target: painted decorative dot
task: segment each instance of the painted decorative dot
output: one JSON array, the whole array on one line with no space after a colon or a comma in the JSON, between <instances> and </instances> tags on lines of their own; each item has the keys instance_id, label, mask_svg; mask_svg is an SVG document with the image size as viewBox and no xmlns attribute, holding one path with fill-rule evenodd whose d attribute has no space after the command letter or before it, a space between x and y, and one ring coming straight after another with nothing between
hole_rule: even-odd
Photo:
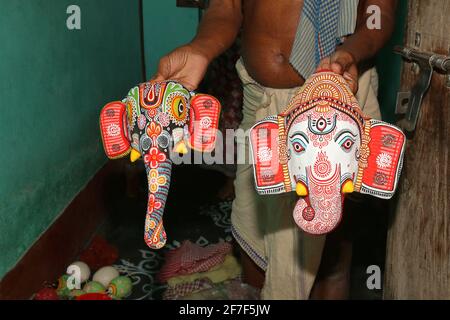
<instances>
[{"instance_id":1,"label":"painted decorative dot","mask_svg":"<svg viewBox=\"0 0 450 320\"><path fill-rule=\"evenodd\" d=\"M303 218L307 221L312 221L314 219L315 213L314 209L311 207L306 207L305 209L304 207L302 214Z\"/></svg>"}]
</instances>

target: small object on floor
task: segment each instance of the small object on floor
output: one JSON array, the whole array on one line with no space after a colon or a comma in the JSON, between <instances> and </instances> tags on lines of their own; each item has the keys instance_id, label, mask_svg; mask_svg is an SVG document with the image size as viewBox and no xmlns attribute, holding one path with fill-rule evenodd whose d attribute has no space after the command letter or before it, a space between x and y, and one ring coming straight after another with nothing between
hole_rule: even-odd
<instances>
[{"instance_id":1,"label":"small object on floor","mask_svg":"<svg viewBox=\"0 0 450 320\"><path fill-rule=\"evenodd\" d=\"M184 275L202 272L205 272L218 265L223 263L227 254L229 254L232 250L232 245L226 242L222 242L204 247L202 247L187 240L178 248L170 251L166 255L165 262L158 275L158 279L161 283L165 283L170 278L175 276Z\"/></svg>"},{"instance_id":2,"label":"small object on floor","mask_svg":"<svg viewBox=\"0 0 450 320\"><path fill-rule=\"evenodd\" d=\"M200 278L202 279L197 279L192 282L188 283L184 283L178 284L172 287L169 286L163 295L163 300L175 300L180 299L190 294L209 289L212 289L214 285L212 281L208 278Z\"/></svg>"},{"instance_id":3,"label":"small object on floor","mask_svg":"<svg viewBox=\"0 0 450 320\"><path fill-rule=\"evenodd\" d=\"M91 242L88 248L83 251L80 256L80 260L84 261L93 271L100 269L101 267L108 266L114 264L118 258L118 249L114 246L108 243L106 240L99 236L95 236Z\"/></svg>"},{"instance_id":4,"label":"small object on floor","mask_svg":"<svg viewBox=\"0 0 450 320\"><path fill-rule=\"evenodd\" d=\"M241 279L239 276L238 278L216 284L210 289L194 292L191 293L179 298L178 300L260 300L260 294L259 290L252 287L246 284L242 283Z\"/></svg>"},{"instance_id":5,"label":"small object on floor","mask_svg":"<svg viewBox=\"0 0 450 320\"><path fill-rule=\"evenodd\" d=\"M120 299L128 297L131 294L132 290L132 284L131 279L125 276L120 276L112 280L108 288L108 294L114 299Z\"/></svg>"},{"instance_id":6,"label":"small object on floor","mask_svg":"<svg viewBox=\"0 0 450 320\"><path fill-rule=\"evenodd\" d=\"M172 287L178 284L185 283L189 283L201 278L208 278L214 283L219 283L223 282L227 280L233 279L241 275L242 269L234 256L228 253L223 263L212 268L209 271L184 275L176 276L168 279L168 285Z\"/></svg>"},{"instance_id":7,"label":"small object on floor","mask_svg":"<svg viewBox=\"0 0 450 320\"><path fill-rule=\"evenodd\" d=\"M243 283L241 278L237 278L232 280L225 283L225 287L227 294L229 300L260 300L260 290L249 285L245 283Z\"/></svg>"},{"instance_id":8,"label":"small object on floor","mask_svg":"<svg viewBox=\"0 0 450 320\"><path fill-rule=\"evenodd\" d=\"M76 298L82 295L86 294L87 293L83 290L75 289L70 292L70 297L72 298Z\"/></svg>"},{"instance_id":9,"label":"small object on floor","mask_svg":"<svg viewBox=\"0 0 450 320\"><path fill-rule=\"evenodd\" d=\"M85 300L113 300L107 294L101 293L86 293L88 294L81 295L76 298L76 300L80 301Z\"/></svg>"},{"instance_id":10,"label":"small object on floor","mask_svg":"<svg viewBox=\"0 0 450 320\"><path fill-rule=\"evenodd\" d=\"M114 267L110 266L106 266L98 270L94 275L92 280L100 283L106 288L108 287L112 280L120 276L119 272Z\"/></svg>"},{"instance_id":11,"label":"small object on floor","mask_svg":"<svg viewBox=\"0 0 450 320\"><path fill-rule=\"evenodd\" d=\"M100 283L95 281L90 281L92 282L88 282L83 288L83 290L87 293L105 293L106 291L105 287Z\"/></svg>"},{"instance_id":12,"label":"small object on floor","mask_svg":"<svg viewBox=\"0 0 450 320\"><path fill-rule=\"evenodd\" d=\"M82 261L77 261L73 263L67 268L67 270L71 270L74 266L75 267L79 268L80 274L80 279L81 283L85 282L86 281L90 278L91 272L89 265Z\"/></svg>"},{"instance_id":13,"label":"small object on floor","mask_svg":"<svg viewBox=\"0 0 450 320\"><path fill-rule=\"evenodd\" d=\"M60 300L60 299L55 289L53 288L43 288L34 296L34 300Z\"/></svg>"},{"instance_id":14,"label":"small object on floor","mask_svg":"<svg viewBox=\"0 0 450 320\"><path fill-rule=\"evenodd\" d=\"M65 298L69 296L70 294L70 290L67 285L67 282L70 276L66 274L66 275L61 276L58 280L58 286L56 290L57 293L59 297Z\"/></svg>"}]
</instances>

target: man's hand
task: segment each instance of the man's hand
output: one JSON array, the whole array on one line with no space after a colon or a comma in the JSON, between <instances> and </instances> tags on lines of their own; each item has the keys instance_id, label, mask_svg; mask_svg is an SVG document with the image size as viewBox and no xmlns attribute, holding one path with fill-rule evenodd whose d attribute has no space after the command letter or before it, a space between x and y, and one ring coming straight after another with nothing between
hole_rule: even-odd
<instances>
[{"instance_id":1,"label":"man's hand","mask_svg":"<svg viewBox=\"0 0 450 320\"><path fill-rule=\"evenodd\" d=\"M170 80L175 80L181 83L189 90L194 90L198 87L206 72L209 63L227 49L234 41L242 24L242 15L241 0L211 0L209 6L204 15L200 24L197 34L191 43L178 48L162 58L160 61L157 73L152 79L157 81Z\"/></svg>"},{"instance_id":2,"label":"man's hand","mask_svg":"<svg viewBox=\"0 0 450 320\"><path fill-rule=\"evenodd\" d=\"M157 73L152 79L156 81L175 80L179 82L189 90L195 90L205 75L209 62L209 60L206 55L189 43L188 45L183 46L176 49L167 55L161 58Z\"/></svg>"},{"instance_id":3,"label":"man's hand","mask_svg":"<svg viewBox=\"0 0 450 320\"><path fill-rule=\"evenodd\" d=\"M344 50L339 50L329 57L323 59L318 66L317 70L323 69L327 69L332 71L338 74L342 75L347 82L352 92L356 94L358 90L358 71L357 67L356 62L352 54Z\"/></svg>"}]
</instances>

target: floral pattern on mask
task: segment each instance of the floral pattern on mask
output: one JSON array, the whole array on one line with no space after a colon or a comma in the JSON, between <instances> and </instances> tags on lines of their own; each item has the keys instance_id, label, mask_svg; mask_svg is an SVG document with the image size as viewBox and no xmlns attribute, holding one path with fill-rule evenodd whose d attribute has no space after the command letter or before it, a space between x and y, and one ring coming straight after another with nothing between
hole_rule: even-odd
<instances>
[{"instance_id":1,"label":"floral pattern on mask","mask_svg":"<svg viewBox=\"0 0 450 320\"><path fill-rule=\"evenodd\" d=\"M130 155L131 161L137 161L140 157L144 161L148 178L148 200L144 240L149 247L155 249L162 248L167 240L162 218L169 189L172 164L170 156L175 146L180 147L176 150L185 150L186 145L193 148L194 142L200 141L198 151L209 152L213 150L215 143L214 135L217 128L220 111L220 103L212 96L190 92L181 84L175 81L168 81L158 82L150 81L139 85L131 89L124 100L107 104L103 109L100 116L100 126L104 148L108 157L114 159ZM192 122L209 124L197 129L193 126Z\"/></svg>"}]
</instances>

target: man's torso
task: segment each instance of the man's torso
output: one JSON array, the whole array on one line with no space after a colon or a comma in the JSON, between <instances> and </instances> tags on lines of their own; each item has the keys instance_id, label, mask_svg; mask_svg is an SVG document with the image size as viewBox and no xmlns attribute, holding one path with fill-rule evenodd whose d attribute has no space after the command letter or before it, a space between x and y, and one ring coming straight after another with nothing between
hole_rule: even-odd
<instances>
[{"instance_id":1,"label":"man's torso","mask_svg":"<svg viewBox=\"0 0 450 320\"><path fill-rule=\"evenodd\" d=\"M290 88L302 85L304 80L289 63L289 59L293 44L303 5L303 0L242 0L243 13L244 17L243 26L243 34L242 55L249 75L259 83L267 87L278 88Z\"/></svg>"}]
</instances>

